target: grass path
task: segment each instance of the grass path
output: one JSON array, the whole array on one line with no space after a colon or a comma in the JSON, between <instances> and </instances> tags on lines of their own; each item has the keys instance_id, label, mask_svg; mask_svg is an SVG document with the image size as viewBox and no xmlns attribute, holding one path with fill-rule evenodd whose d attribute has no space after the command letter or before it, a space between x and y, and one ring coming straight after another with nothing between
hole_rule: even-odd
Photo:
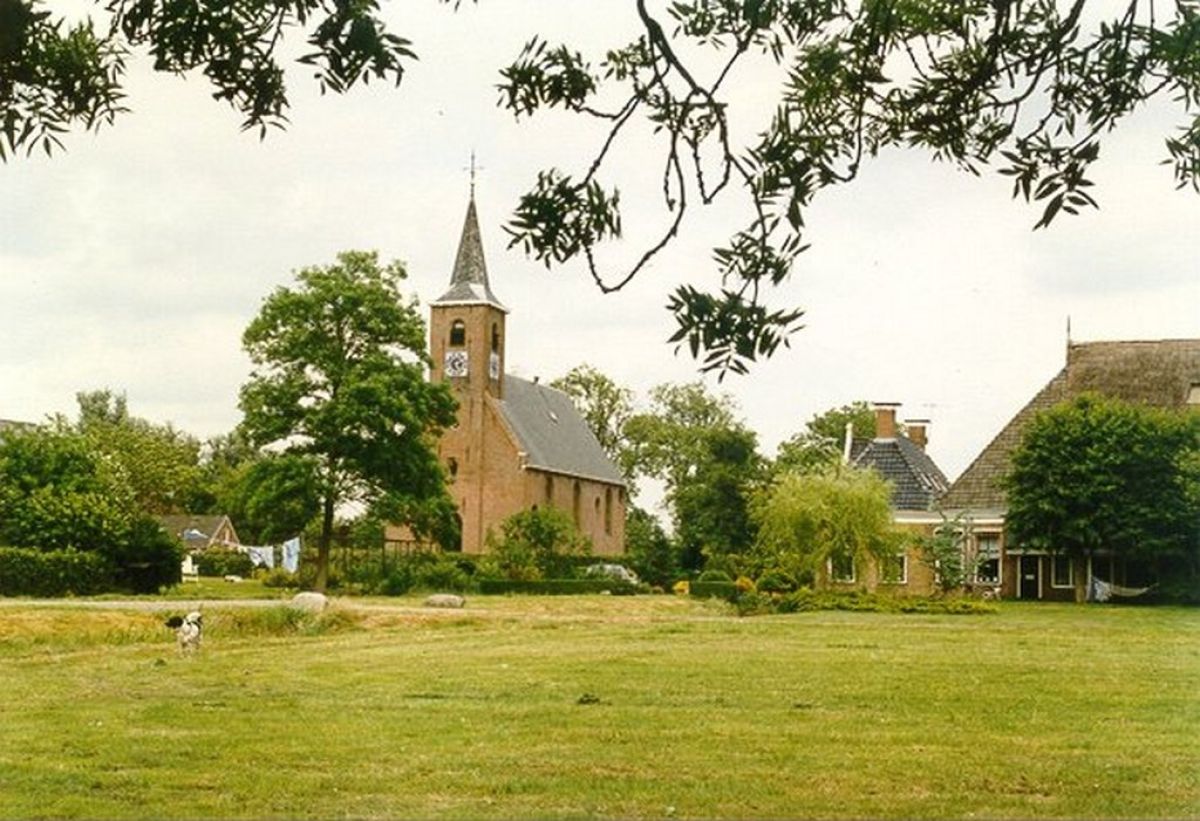
<instances>
[{"instance_id":1,"label":"grass path","mask_svg":"<svg viewBox=\"0 0 1200 821\"><path fill-rule=\"evenodd\" d=\"M260 628L274 611L216 602L203 655L180 660L156 612L5 606L0 613L0 818L584 817L1198 817L1200 808L1200 613L1186 610L1005 604L996 616L964 617L831 613L737 619L718 606L669 597L473 598L463 613L421 611L418 599L363 602L327 633L273 635Z\"/></svg>"}]
</instances>

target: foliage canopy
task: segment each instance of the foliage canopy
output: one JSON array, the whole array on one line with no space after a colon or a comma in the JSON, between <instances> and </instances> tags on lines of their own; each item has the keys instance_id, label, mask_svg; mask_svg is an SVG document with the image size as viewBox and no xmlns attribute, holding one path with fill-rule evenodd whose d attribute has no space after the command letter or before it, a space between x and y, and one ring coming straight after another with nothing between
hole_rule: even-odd
<instances>
[{"instance_id":1,"label":"foliage canopy","mask_svg":"<svg viewBox=\"0 0 1200 821\"><path fill-rule=\"evenodd\" d=\"M1194 564L1200 552L1200 413L1177 412L1130 404L1093 394L1085 394L1036 415L1012 457L1012 470L1006 481L1008 500L1007 526L1014 542L1028 547L1083 556L1103 549L1121 556L1157 561L1186 559Z\"/></svg>"},{"instance_id":2,"label":"foliage canopy","mask_svg":"<svg viewBox=\"0 0 1200 821\"><path fill-rule=\"evenodd\" d=\"M1005 0L994 2L879 0L684 0L659 5L633 0L639 27L634 37L593 61L567 44L553 44L537 34L501 73L500 105L522 119L552 108L599 124L598 148L575 172L546 168L518 204L508 229L513 242L548 266L582 258L602 292L621 290L677 235L689 209L739 191L749 205L749 221L714 250L719 287L692 282L679 286L667 304L678 325L670 339L723 376L771 354L802 326L800 308L770 308L768 295L788 278L809 241L805 215L821 190L853 181L867 161L889 147L915 148L975 175L990 165L1012 180L1012 195L1041 206L1035 228L1097 204L1090 175L1107 135L1144 102L1157 97L1175 102L1179 127L1165 138L1165 158L1179 187L1200 188L1200 2L1073 0ZM281 57L299 36L306 42L298 62L312 71L320 89L341 92L372 79L400 83L414 44L384 25L377 0L328 4L317 0L163 3L152 0L104 0L107 28L88 22L70 26L36 0L0 0L0 157L40 146L50 153L69 127L99 128L123 112L125 60L133 51L147 51L157 71L204 74L216 97L242 112L244 129L284 125L289 95ZM605 272L595 258L599 246L622 235L621 192L603 182L609 162L638 121L659 139L659 177L667 227L627 271ZM763 63L781 77L774 111L743 146L733 78L750 66Z\"/></svg>"},{"instance_id":3,"label":"foliage canopy","mask_svg":"<svg viewBox=\"0 0 1200 821\"><path fill-rule=\"evenodd\" d=\"M894 528L890 505L891 485L874 471L835 466L814 474L783 473L755 497L751 510L758 530L753 556L755 563L763 570L780 570L797 579L811 579L822 571L827 561L840 557L858 563L872 557L881 559L895 553L902 545L902 535Z\"/></svg>"},{"instance_id":4,"label":"foliage canopy","mask_svg":"<svg viewBox=\"0 0 1200 821\"><path fill-rule=\"evenodd\" d=\"M425 325L413 301L403 298L399 287L406 274L399 262L381 266L375 252L341 252L334 265L299 270L294 288L280 287L265 300L259 314L246 329L242 341L255 367L241 391L242 429L254 446L271 447L298 460L289 464L293 469L309 469L321 503L322 526L318 552L317 587L324 589L335 513L339 505L357 503L370 506L390 497L397 502L430 500L446 494L444 473L436 458L435 435L454 422L455 403L447 385L426 382Z\"/></svg>"}]
</instances>

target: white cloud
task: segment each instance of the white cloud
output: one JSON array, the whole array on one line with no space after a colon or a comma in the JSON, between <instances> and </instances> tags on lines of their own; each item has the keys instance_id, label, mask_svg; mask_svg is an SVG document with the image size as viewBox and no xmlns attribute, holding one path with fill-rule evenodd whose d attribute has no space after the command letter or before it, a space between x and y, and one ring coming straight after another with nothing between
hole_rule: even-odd
<instances>
[{"instance_id":1,"label":"white cloud","mask_svg":"<svg viewBox=\"0 0 1200 821\"><path fill-rule=\"evenodd\" d=\"M371 248L408 263L412 288L426 301L440 294L448 278L466 204L468 155L479 156L478 200L494 290L510 309L509 364L520 373L551 378L584 360L641 391L660 381L696 379L693 363L664 344L673 326L663 307L672 286L685 279L716 283L709 253L745 216L736 195L711 209L696 209L678 242L625 291L601 298L580 266L552 272L506 248L502 223L539 168L560 163L578 171L598 135L559 115L520 124L496 107L497 68L515 56L533 29L595 52L632 32L629 4L562 2L548 6L514 1L464 6L458 15L441 6L388 8L421 54L399 90L373 85L344 97L316 95L303 71L294 72L292 125L262 141L238 130L238 114L211 100L202 80L154 76L135 63L130 91L133 112L99 135L70 135L67 154L11 161L2 168L6 194L0 202L0 417L36 419L51 411L73 412L73 392L105 385L127 390L134 412L210 436L237 423L237 389L249 372L239 336L265 296L301 266L329 262L340 249ZM1007 180L993 175L975 179L910 152L890 152L865 166L859 182L821 195L808 215L811 248L774 302L804 306L807 326L772 361L726 383L768 450L825 408L858 399L903 401L902 413L932 417L931 451L950 475L958 473L1016 409L1062 366L1067 315L1078 339L1197 336L1200 197L1172 190L1169 171L1157 164L1172 114L1155 107L1119 132L1096 172L1102 209L1032 233L1039 208L1011 200ZM607 261L629 261L664 225L652 136L641 131L610 179L622 187L628 243L605 251ZM759 71L739 86L738 102L753 116L768 111L774 74Z\"/></svg>"}]
</instances>

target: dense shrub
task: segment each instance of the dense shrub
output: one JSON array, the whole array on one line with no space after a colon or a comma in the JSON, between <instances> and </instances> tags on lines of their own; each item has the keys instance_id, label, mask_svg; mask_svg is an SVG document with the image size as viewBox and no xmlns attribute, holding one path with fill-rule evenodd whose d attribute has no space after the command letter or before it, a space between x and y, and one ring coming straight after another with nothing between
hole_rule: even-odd
<instances>
[{"instance_id":1,"label":"dense shrub","mask_svg":"<svg viewBox=\"0 0 1200 821\"><path fill-rule=\"evenodd\" d=\"M569 515L553 507L521 511L509 517L501 524L500 535L489 532L487 540L488 550L480 569L486 577L516 580L555 579L574 577L581 561L585 561L591 552L590 540L579 533Z\"/></svg>"},{"instance_id":2,"label":"dense shrub","mask_svg":"<svg viewBox=\"0 0 1200 821\"><path fill-rule=\"evenodd\" d=\"M732 582L733 578L730 574L723 570L717 569L709 569L702 572L698 578L698 582Z\"/></svg>"},{"instance_id":3,"label":"dense shrub","mask_svg":"<svg viewBox=\"0 0 1200 821\"><path fill-rule=\"evenodd\" d=\"M729 580L721 581L717 580L709 581L698 580L690 583L689 593L692 597L701 598L720 598L733 602L741 593L735 582Z\"/></svg>"},{"instance_id":4,"label":"dense shrub","mask_svg":"<svg viewBox=\"0 0 1200 821\"><path fill-rule=\"evenodd\" d=\"M786 572L779 570L768 570L759 578L756 586L758 591L765 593L789 593L795 591L799 586L795 578Z\"/></svg>"},{"instance_id":5,"label":"dense shrub","mask_svg":"<svg viewBox=\"0 0 1200 821\"><path fill-rule=\"evenodd\" d=\"M72 549L45 551L29 548L0 548L0 596L39 596L90 595L109 589L112 584L112 569L105 557L97 553L80 551Z\"/></svg>"},{"instance_id":6,"label":"dense shrub","mask_svg":"<svg viewBox=\"0 0 1200 821\"><path fill-rule=\"evenodd\" d=\"M271 569L259 571L254 575L261 580L264 587L271 588L294 588L299 587L300 583L298 574L289 572L280 567Z\"/></svg>"},{"instance_id":7,"label":"dense shrub","mask_svg":"<svg viewBox=\"0 0 1200 821\"><path fill-rule=\"evenodd\" d=\"M550 579L528 580L494 579L480 579L479 584L479 593L486 594L525 593L530 594L555 595L591 594L607 592L614 595L630 595L638 592L638 588L634 585L614 579Z\"/></svg>"},{"instance_id":8,"label":"dense shrub","mask_svg":"<svg viewBox=\"0 0 1200 821\"><path fill-rule=\"evenodd\" d=\"M214 576L221 577L228 575L250 576L254 567L253 563L248 554L231 549L223 548L210 548L194 555L198 574L202 576Z\"/></svg>"},{"instance_id":9,"label":"dense shrub","mask_svg":"<svg viewBox=\"0 0 1200 821\"><path fill-rule=\"evenodd\" d=\"M749 594L739 597L735 603L739 614L744 615L842 610L847 611L965 615L996 613L998 609L994 604L967 598L894 597L856 591L815 591L808 588L802 588L793 592L781 595Z\"/></svg>"},{"instance_id":10,"label":"dense shrub","mask_svg":"<svg viewBox=\"0 0 1200 821\"><path fill-rule=\"evenodd\" d=\"M104 549L114 569L113 573L114 583L117 588L135 593L157 593L161 588L178 584L181 580L182 544L164 530L158 522L147 517L140 517L134 520L126 535Z\"/></svg>"}]
</instances>

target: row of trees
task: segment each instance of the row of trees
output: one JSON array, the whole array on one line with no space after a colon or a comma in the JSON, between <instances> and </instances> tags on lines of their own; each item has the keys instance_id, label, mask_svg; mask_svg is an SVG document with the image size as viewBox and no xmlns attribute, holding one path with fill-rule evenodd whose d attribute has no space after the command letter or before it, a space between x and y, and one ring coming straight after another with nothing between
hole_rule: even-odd
<instances>
[{"instance_id":1,"label":"row of trees","mask_svg":"<svg viewBox=\"0 0 1200 821\"><path fill-rule=\"evenodd\" d=\"M827 506L833 497L845 497L849 525L865 533L882 522L881 534L890 528L888 487L878 476L839 466L847 422L858 437L874 436L874 416L865 402L856 402L816 416L780 447L774 460L761 453L756 433L741 420L731 395L713 393L701 382L659 385L650 391L645 406L638 409L633 392L585 364L552 383L571 395L612 459L620 465L633 491L626 536L631 563L644 579L665 585L682 573L695 573L707 567L732 572L758 572L784 564L790 572L808 578L832 549L882 550L883 535L856 542L830 538L827 532L804 533L794 522L810 499ZM648 480L661 481L670 534L653 515L636 505L638 484ZM852 506L868 497L874 505L870 519L860 522Z\"/></svg>"},{"instance_id":2,"label":"row of trees","mask_svg":"<svg viewBox=\"0 0 1200 821\"><path fill-rule=\"evenodd\" d=\"M316 587L325 587L336 514L352 502L367 522L406 521L417 534L448 545L456 541L456 516L436 454L436 437L454 421L455 403L447 386L426 381L425 326L414 301L402 295L403 267L381 264L374 253L346 252L332 265L298 271L295 285L272 292L242 338L255 367L239 398L244 420L232 433L202 443L180 430L131 416L124 397L107 390L79 394L79 417L8 435L0 448L0 542L49 550L71 547L103 551L129 573L125 586L145 589L178 578L148 516L178 512L230 514L249 541L276 541L313 526L318 539ZM632 505L626 531L631 562L645 579L659 583L708 567L755 572L773 568L806 579L832 554L854 559L894 552L900 542L890 523L890 487L877 476L840 464L847 424L858 437L874 435L874 416L862 401L817 415L768 460L728 394L715 394L701 383L657 385L640 408L632 392L591 367L581 366L555 381L575 402L629 482L634 501L639 481L661 481L671 534L651 514ZM1083 554L1105 548L1134 556L1174 557L1194 567L1200 544L1200 419L1086 396L1037 418L1016 457L1009 483L1011 533L1026 545Z\"/></svg>"},{"instance_id":3,"label":"row of trees","mask_svg":"<svg viewBox=\"0 0 1200 821\"><path fill-rule=\"evenodd\" d=\"M862 401L821 413L780 446L773 461L758 453L756 434L738 419L730 396L712 394L701 384L661 385L651 391L647 409L635 411L633 395L593 369L582 365L554 384L572 395L632 484L647 478L662 480L673 535L668 536L654 518L634 506L626 533L632 561L641 574L660 583L675 574L710 567L753 574L776 568L799 580L809 578L832 556L882 559L913 543L913 538L892 525L889 485L874 473L840 465L847 422L857 437L874 437L874 415ZM1101 551L1149 567L1158 578L1200 577L1200 413L1153 408L1088 394L1039 414L1028 427L1005 480L1009 502L1007 525L1010 544L1083 558ZM948 520L937 532L916 541L946 588L970 581L973 571L965 520Z\"/></svg>"}]
</instances>

